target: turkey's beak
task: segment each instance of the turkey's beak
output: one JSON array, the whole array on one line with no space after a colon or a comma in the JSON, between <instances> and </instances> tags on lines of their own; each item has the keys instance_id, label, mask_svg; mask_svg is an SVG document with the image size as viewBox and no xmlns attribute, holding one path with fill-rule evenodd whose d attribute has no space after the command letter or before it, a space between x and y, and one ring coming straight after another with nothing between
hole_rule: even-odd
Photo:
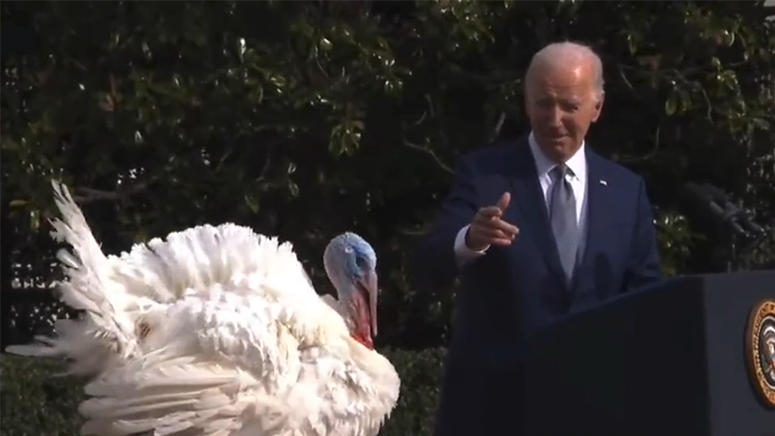
<instances>
[{"instance_id":1,"label":"turkey's beak","mask_svg":"<svg viewBox=\"0 0 775 436\"><path fill-rule=\"evenodd\" d=\"M376 273L372 271L364 275L357 279L358 285L366 295L364 295L366 303L368 301L371 332L374 338L377 334L377 308L378 286L378 277Z\"/></svg>"}]
</instances>

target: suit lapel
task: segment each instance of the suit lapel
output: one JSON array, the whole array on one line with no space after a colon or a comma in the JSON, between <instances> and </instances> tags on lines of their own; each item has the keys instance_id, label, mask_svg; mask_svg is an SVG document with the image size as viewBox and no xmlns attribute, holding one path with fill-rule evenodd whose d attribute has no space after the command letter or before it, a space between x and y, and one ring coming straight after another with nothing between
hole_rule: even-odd
<instances>
[{"instance_id":1,"label":"suit lapel","mask_svg":"<svg viewBox=\"0 0 775 436\"><path fill-rule=\"evenodd\" d=\"M574 287L576 287L581 273L591 267L594 263L593 254L600 251L600 245L605 239L605 232L608 227L608 220L607 211L611 210L609 202L615 201L611 197L606 178L604 162L602 158L592 151L587 144L586 151L586 156L588 172L587 177L587 192L586 221L587 225L586 246L574 279Z\"/></svg>"},{"instance_id":2,"label":"suit lapel","mask_svg":"<svg viewBox=\"0 0 775 436\"><path fill-rule=\"evenodd\" d=\"M568 287L560 261L554 237L549 220L546 204L538 178L535 162L525 137L516 144L512 157L508 159L508 163L512 168L510 179L514 196L512 203L518 205L520 212L528 227L527 231L534 240L550 270L562 285Z\"/></svg>"}]
</instances>

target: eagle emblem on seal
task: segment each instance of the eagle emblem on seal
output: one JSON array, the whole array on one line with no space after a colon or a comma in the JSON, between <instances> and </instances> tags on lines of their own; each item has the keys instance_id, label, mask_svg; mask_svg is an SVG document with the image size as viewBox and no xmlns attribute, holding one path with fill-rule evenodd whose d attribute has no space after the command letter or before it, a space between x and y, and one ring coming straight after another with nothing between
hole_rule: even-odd
<instances>
[{"instance_id":1,"label":"eagle emblem on seal","mask_svg":"<svg viewBox=\"0 0 775 436\"><path fill-rule=\"evenodd\" d=\"M754 306L748 321L746 344L746 356L752 384L762 404L771 409L775 409L775 299L767 299Z\"/></svg>"}]
</instances>

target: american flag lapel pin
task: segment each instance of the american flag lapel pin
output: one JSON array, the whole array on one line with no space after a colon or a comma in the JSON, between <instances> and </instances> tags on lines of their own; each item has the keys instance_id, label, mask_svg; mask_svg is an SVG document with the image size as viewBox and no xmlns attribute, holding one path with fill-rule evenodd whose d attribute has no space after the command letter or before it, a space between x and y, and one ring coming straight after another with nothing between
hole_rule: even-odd
<instances>
[{"instance_id":1,"label":"american flag lapel pin","mask_svg":"<svg viewBox=\"0 0 775 436\"><path fill-rule=\"evenodd\" d=\"M603 180L599 180L599 184L603 186L607 186L607 181Z\"/></svg>"}]
</instances>

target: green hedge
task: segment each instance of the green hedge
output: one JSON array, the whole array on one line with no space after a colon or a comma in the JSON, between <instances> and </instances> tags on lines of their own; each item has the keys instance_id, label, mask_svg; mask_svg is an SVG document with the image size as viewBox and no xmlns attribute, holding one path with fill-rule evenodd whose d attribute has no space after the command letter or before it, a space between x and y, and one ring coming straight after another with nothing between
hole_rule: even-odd
<instances>
[{"instance_id":1,"label":"green hedge","mask_svg":"<svg viewBox=\"0 0 775 436\"><path fill-rule=\"evenodd\" d=\"M50 360L18 357L4 354L0 360L1 375L0 380L0 414L3 418L0 436L78 436L82 420L77 412L77 407L83 396L81 392L82 383L75 378L53 377L64 369L60 362ZM393 363L401 375L402 387L399 405L379 436L430 436L438 395L438 389L445 349L430 349L417 352L387 349L382 351Z\"/></svg>"}]
</instances>

